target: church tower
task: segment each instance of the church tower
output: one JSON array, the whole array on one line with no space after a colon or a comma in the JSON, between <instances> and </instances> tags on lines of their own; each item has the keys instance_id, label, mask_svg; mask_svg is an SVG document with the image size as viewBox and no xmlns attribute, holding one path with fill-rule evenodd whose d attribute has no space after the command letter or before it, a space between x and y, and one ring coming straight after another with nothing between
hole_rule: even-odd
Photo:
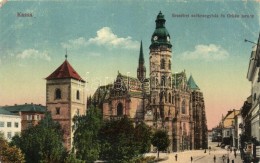
<instances>
[{"instance_id":1,"label":"church tower","mask_svg":"<svg viewBox=\"0 0 260 163\"><path fill-rule=\"evenodd\" d=\"M164 119L170 114L167 113L173 112L172 97L172 81L171 77L172 77L171 69L172 45L170 41L170 36L166 28L165 29L165 25L166 19L165 21L164 16L161 12L157 15L156 24L156 28L151 38L150 53L150 85L151 107L152 111L154 115L154 120L156 123L155 125L159 127L161 125L157 123L160 121L163 123Z\"/></svg>"},{"instance_id":2,"label":"church tower","mask_svg":"<svg viewBox=\"0 0 260 163\"><path fill-rule=\"evenodd\" d=\"M143 52L142 41L141 42L139 57L139 62L137 70L137 77L139 80L139 81L143 83L143 82L146 78L146 69L144 63L144 56Z\"/></svg>"},{"instance_id":3,"label":"church tower","mask_svg":"<svg viewBox=\"0 0 260 163\"><path fill-rule=\"evenodd\" d=\"M72 148L73 134L72 128L73 124L72 118L76 115L82 115L86 113L85 94L84 90L85 86L85 82L73 68L67 60L67 54L66 56L66 60L51 74L46 78L47 83L46 84L46 102L47 110L51 112L53 120L59 122L64 132L63 138L64 142L64 146L69 150Z\"/></svg>"}]
</instances>

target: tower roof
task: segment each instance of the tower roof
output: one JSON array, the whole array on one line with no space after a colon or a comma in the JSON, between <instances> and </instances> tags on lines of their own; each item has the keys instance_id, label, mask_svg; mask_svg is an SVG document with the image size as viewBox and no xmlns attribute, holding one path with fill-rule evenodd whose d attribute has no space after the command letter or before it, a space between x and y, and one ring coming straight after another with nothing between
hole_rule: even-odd
<instances>
[{"instance_id":1,"label":"tower roof","mask_svg":"<svg viewBox=\"0 0 260 163\"><path fill-rule=\"evenodd\" d=\"M192 90L200 90L196 83L195 82L192 76L193 75L191 75L187 83L188 87Z\"/></svg>"},{"instance_id":2,"label":"tower roof","mask_svg":"<svg viewBox=\"0 0 260 163\"><path fill-rule=\"evenodd\" d=\"M164 16L160 11L158 15L157 14L157 19L155 20L156 24L156 28L152 36L151 40L152 44L151 43L150 48L153 47L155 47L161 45L165 45L169 47L170 49L172 46L170 42L170 35L168 31L165 27L165 25L166 19L165 21Z\"/></svg>"},{"instance_id":3,"label":"tower roof","mask_svg":"<svg viewBox=\"0 0 260 163\"><path fill-rule=\"evenodd\" d=\"M55 71L46 78L46 80L56 79L60 79L71 78L82 81L83 82L85 82L80 76L73 68L66 59Z\"/></svg>"},{"instance_id":4,"label":"tower roof","mask_svg":"<svg viewBox=\"0 0 260 163\"><path fill-rule=\"evenodd\" d=\"M139 63L142 63L143 65L144 61L144 56L143 52L142 41L141 42L140 48L139 59Z\"/></svg>"}]
</instances>

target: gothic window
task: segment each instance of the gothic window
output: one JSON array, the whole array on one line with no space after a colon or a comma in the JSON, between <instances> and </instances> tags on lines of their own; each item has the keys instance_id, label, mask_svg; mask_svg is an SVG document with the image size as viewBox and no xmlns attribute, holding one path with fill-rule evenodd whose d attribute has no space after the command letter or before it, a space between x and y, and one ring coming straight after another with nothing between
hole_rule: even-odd
<instances>
[{"instance_id":1,"label":"gothic window","mask_svg":"<svg viewBox=\"0 0 260 163\"><path fill-rule=\"evenodd\" d=\"M61 99L61 90L60 89L56 89L55 94L55 99Z\"/></svg>"},{"instance_id":2,"label":"gothic window","mask_svg":"<svg viewBox=\"0 0 260 163\"><path fill-rule=\"evenodd\" d=\"M171 87L171 78L169 76L168 81L168 86Z\"/></svg>"},{"instance_id":3,"label":"gothic window","mask_svg":"<svg viewBox=\"0 0 260 163\"><path fill-rule=\"evenodd\" d=\"M161 59L161 69L165 69L165 60L163 59Z\"/></svg>"},{"instance_id":4,"label":"gothic window","mask_svg":"<svg viewBox=\"0 0 260 163\"><path fill-rule=\"evenodd\" d=\"M167 102L167 93L165 93L165 102Z\"/></svg>"},{"instance_id":5,"label":"gothic window","mask_svg":"<svg viewBox=\"0 0 260 163\"><path fill-rule=\"evenodd\" d=\"M172 96L172 104L174 104L174 96Z\"/></svg>"},{"instance_id":6,"label":"gothic window","mask_svg":"<svg viewBox=\"0 0 260 163\"><path fill-rule=\"evenodd\" d=\"M182 114L186 114L185 99L184 101L183 99L182 106Z\"/></svg>"},{"instance_id":7,"label":"gothic window","mask_svg":"<svg viewBox=\"0 0 260 163\"><path fill-rule=\"evenodd\" d=\"M165 86L165 77L163 75L161 78L161 86Z\"/></svg>"},{"instance_id":8,"label":"gothic window","mask_svg":"<svg viewBox=\"0 0 260 163\"><path fill-rule=\"evenodd\" d=\"M122 116L123 114L123 104L121 103L120 102L117 106L117 116Z\"/></svg>"},{"instance_id":9,"label":"gothic window","mask_svg":"<svg viewBox=\"0 0 260 163\"><path fill-rule=\"evenodd\" d=\"M79 90L77 90L76 95L76 99L79 100L80 100L80 94Z\"/></svg>"},{"instance_id":10,"label":"gothic window","mask_svg":"<svg viewBox=\"0 0 260 163\"><path fill-rule=\"evenodd\" d=\"M159 94L160 98L160 103L163 99L163 92L160 92L160 96Z\"/></svg>"},{"instance_id":11,"label":"gothic window","mask_svg":"<svg viewBox=\"0 0 260 163\"><path fill-rule=\"evenodd\" d=\"M169 103L171 103L171 94L170 92L168 96L169 100Z\"/></svg>"},{"instance_id":12,"label":"gothic window","mask_svg":"<svg viewBox=\"0 0 260 163\"><path fill-rule=\"evenodd\" d=\"M171 70L171 61L169 59L168 69Z\"/></svg>"}]
</instances>

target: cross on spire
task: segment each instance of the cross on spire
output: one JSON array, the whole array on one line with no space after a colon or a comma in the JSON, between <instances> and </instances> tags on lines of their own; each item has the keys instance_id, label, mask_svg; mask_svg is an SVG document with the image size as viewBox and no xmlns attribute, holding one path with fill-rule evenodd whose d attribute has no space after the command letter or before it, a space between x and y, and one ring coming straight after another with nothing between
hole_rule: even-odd
<instances>
[{"instance_id":1,"label":"cross on spire","mask_svg":"<svg viewBox=\"0 0 260 163\"><path fill-rule=\"evenodd\" d=\"M67 60L68 55L67 54L67 47L66 50L65 59Z\"/></svg>"}]
</instances>

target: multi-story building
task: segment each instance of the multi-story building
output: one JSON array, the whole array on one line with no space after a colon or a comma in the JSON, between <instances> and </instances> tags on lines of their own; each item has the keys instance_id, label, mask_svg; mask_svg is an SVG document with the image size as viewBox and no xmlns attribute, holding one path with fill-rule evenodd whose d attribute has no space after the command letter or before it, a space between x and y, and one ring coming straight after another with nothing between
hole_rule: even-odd
<instances>
[{"instance_id":1,"label":"multi-story building","mask_svg":"<svg viewBox=\"0 0 260 163\"><path fill-rule=\"evenodd\" d=\"M164 16L161 12L157 15L156 22L156 27L151 39L149 59L150 67L149 77L146 79L146 70L144 62L143 46L141 42L137 72L137 77L132 77L118 73L114 83L99 87L96 91L92 98L95 104L99 106L102 110L104 118L116 118L124 115L132 119L136 122L143 121L150 126L154 128L162 128L167 130L171 142L170 151L177 151L190 149L194 149L194 127L201 124L201 128L197 130L199 143L197 148L207 148L207 145L202 143L207 139L207 128L203 95L191 76L188 82L185 71L173 74L172 71L172 47L170 35L165 26L165 21ZM194 118L197 118L195 126Z\"/></svg>"},{"instance_id":2,"label":"multi-story building","mask_svg":"<svg viewBox=\"0 0 260 163\"><path fill-rule=\"evenodd\" d=\"M247 75L247 79L251 82L251 87L252 105L249 113L251 116L250 122L251 124L251 136L256 138L259 142L260 140L260 134L259 121L260 117L259 113L260 89L260 67L259 62L260 64L260 46L259 48L260 42L260 34L259 36L257 45L254 46L252 51L249 63L248 71Z\"/></svg>"},{"instance_id":3,"label":"multi-story building","mask_svg":"<svg viewBox=\"0 0 260 163\"><path fill-rule=\"evenodd\" d=\"M227 145L235 146L234 138L235 136L235 117L240 114L240 110L236 110L234 109L229 111L228 111L226 115L222 119L221 125L222 133L222 142Z\"/></svg>"},{"instance_id":4,"label":"multi-story building","mask_svg":"<svg viewBox=\"0 0 260 163\"><path fill-rule=\"evenodd\" d=\"M73 68L67 60L67 54L66 56L66 60L51 74L46 78L47 82L46 83L46 104L47 110L51 112L53 120L59 122L64 132L63 138L64 140L64 145L69 151L72 147L73 135L72 127L73 125L73 117L76 115L82 115L86 113L86 105L85 92L84 90L85 86L85 82Z\"/></svg>"},{"instance_id":5,"label":"multi-story building","mask_svg":"<svg viewBox=\"0 0 260 163\"><path fill-rule=\"evenodd\" d=\"M18 105L8 106L4 106L1 108L9 112L14 113L20 116L21 121L20 123L21 129L22 131L28 128L28 127L37 125L42 118L43 118L46 111L46 107L39 104L39 105L31 103L32 104L30 104L24 103L26 104Z\"/></svg>"},{"instance_id":6,"label":"multi-story building","mask_svg":"<svg viewBox=\"0 0 260 163\"><path fill-rule=\"evenodd\" d=\"M13 113L4 109L0 108L0 132L2 132L7 141L10 141L14 135L19 135L21 131L21 118L19 114L17 113Z\"/></svg>"}]
</instances>

